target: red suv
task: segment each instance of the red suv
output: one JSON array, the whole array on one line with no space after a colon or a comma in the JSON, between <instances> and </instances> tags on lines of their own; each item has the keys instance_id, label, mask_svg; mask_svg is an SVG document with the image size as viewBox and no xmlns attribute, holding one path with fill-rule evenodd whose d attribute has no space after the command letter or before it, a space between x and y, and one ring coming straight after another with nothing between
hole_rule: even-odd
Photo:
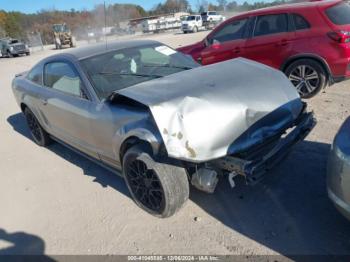
<instances>
[{"instance_id":1,"label":"red suv","mask_svg":"<svg viewBox=\"0 0 350 262\"><path fill-rule=\"evenodd\" d=\"M342 1L323 1L284 5L247 12L234 17L222 23L216 28L202 41L193 45L182 47L177 50L191 55L197 61L204 65L210 64L238 57L243 57L260 62L283 71L299 91L300 95L305 98L312 97L329 84L343 80L350 77L350 5Z\"/></svg>"}]
</instances>

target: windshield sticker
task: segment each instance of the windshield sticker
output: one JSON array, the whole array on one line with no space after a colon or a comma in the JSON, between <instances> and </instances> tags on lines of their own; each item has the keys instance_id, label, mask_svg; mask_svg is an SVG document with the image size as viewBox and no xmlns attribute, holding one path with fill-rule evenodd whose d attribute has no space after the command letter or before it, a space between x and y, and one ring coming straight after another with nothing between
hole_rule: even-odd
<instances>
[{"instance_id":1,"label":"windshield sticker","mask_svg":"<svg viewBox=\"0 0 350 262\"><path fill-rule=\"evenodd\" d=\"M160 47L156 47L155 50L167 56L173 55L173 54L177 53L176 51L166 46L158 46Z\"/></svg>"}]
</instances>

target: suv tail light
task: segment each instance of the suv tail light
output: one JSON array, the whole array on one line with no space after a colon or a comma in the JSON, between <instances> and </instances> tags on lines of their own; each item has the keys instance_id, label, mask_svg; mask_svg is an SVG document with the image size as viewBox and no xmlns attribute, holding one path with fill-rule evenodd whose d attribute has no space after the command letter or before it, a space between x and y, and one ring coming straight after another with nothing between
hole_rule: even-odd
<instances>
[{"instance_id":1,"label":"suv tail light","mask_svg":"<svg viewBox=\"0 0 350 262\"><path fill-rule=\"evenodd\" d=\"M339 43L350 43L350 32L348 31L332 31L327 34L329 38L330 38L335 41Z\"/></svg>"}]
</instances>

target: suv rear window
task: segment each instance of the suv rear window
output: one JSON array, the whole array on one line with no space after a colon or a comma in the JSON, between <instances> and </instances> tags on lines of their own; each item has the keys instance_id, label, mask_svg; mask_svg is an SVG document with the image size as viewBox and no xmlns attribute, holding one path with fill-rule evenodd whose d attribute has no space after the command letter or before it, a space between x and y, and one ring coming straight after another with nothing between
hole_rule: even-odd
<instances>
[{"instance_id":1,"label":"suv rear window","mask_svg":"<svg viewBox=\"0 0 350 262\"><path fill-rule=\"evenodd\" d=\"M327 9L326 12L327 17L335 24L338 25L343 25L350 24L350 5L346 3L341 3L339 4L334 6Z\"/></svg>"}]
</instances>

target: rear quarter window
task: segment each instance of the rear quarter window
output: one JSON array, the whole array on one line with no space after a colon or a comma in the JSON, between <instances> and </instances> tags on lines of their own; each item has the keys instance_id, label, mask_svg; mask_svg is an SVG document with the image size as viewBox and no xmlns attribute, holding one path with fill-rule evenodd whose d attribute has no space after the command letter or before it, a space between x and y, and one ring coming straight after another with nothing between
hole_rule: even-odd
<instances>
[{"instance_id":1,"label":"rear quarter window","mask_svg":"<svg viewBox=\"0 0 350 262\"><path fill-rule=\"evenodd\" d=\"M327 9L325 12L327 16L333 24L340 25L345 25L350 24L350 5L346 3L341 3L339 4L334 6Z\"/></svg>"},{"instance_id":2,"label":"rear quarter window","mask_svg":"<svg viewBox=\"0 0 350 262\"><path fill-rule=\"evenodd\" d=\"M41 85L42 85L43 81L43 71L41 66L36 66L28 73L27 78L30 81L36 84Z\"/></svg>"},{"instance_id":3,"label":"rear quarter window","mask_svg":"<svg viewBox=\"0 0 350 262\"><path fill-rule=\"evenodd\" d=\"M292 14L295 27L296 30L302 30L309 29L311 27L309 22L302 16L297 14Z\"/></svg>"}]
</instances>

